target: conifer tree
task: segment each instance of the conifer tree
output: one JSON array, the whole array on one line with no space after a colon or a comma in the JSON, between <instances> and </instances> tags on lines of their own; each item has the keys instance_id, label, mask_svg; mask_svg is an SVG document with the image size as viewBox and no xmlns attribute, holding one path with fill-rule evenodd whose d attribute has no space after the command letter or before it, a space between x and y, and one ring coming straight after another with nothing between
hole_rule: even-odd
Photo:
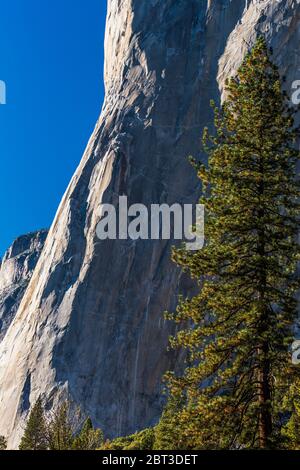
<instances>
[{"instance_id":1,"label":"conifer tree","mask_svg":"<svg viewBox=\"0 0 300 470\"><path fill-rule=\"evenodd\" d=\"M185 444L182 440L182 429L178 430L178 423L177 410L180 409L180 403L172 397L172 398L167 405L158 424L154 429L154 450L185 450Z\"/></svg>"},{"instance_id":2,"label":"conifer tree","mask_svg":"<svg viewBox=\"0 0 300 470\"><path fill-rule=\"evenodd\" d=\"M153 448L155 437L155 428L148 428L129 436L123 437L119 437L111 441L107 440L102 444L99 450L153 450Z\"/></svg>"},{"instance_id":3,"label":"conifer tree","mask_svg":"<svg viewBox=\"0 0 300 470\"><path fill-rule=\"evenodd\" d=\"M103 444L104 438L103 432L99 429L94 429L91 419L87 418L83 425L82 429L78 436L75 437L72 448L75 450L95 450L99 448Z\"/></svg>"},{"instance_id":4,"label":"conifer tree","mask_svg":"<svg viewBox=\"0 0 300 470\"><path fill-rule=\"evenodd\" d=\"M295 294L299 287L296 268L299 257L299 246L297 242L300 188L295 168L300 155L294 144L300 132L295 128L293 115L297 111L291 108L283 91L279 73L263 38L259 38L239 69L237 75L226 83L227 98L221 110L215 109L215 136L210 136L207 128L204 133L205 148L208 154L208 166L195 165L203 185L203 196L200 202L205 205L205 248L196 252L189 252L184 247L173 251L173 259L199 283L199 293L192 298L180 300L176 313L167 316L181 325L181 329L171 341L171 346L187 349L188 365L182 375L168 374L167 378L170 397L183 403L176 416L181 448L191 449L212 448L256 448L267 449L278 446L285 415L282 411L283 398L299 374L298 369L292 365L289 350L292 340L292 327L297 315Z\"/></svg>"},{"instance_id":5,"label":"conifer tree","mask_svg":"<svg viewBox=\"0 0 300 470\"><path fill-rule=\"evenodd\" d=\"M300 450L300 380L298 379L292 383L283 401L283 413L289 418L285 424L282 429L282 448L290 450Z\"/></svg>"},{"instance_id":6,"label":"conifer tree","mask_svg":"<svg viewBox=\"0 0 300 470\"><path fill-rule=\"evenodd\" d=\"M33 407L28 420L23 437L22 438L19 446L19 450L47 450L47 433L46 424L42 402L41 398L39 398Z\"/></svg>"},{"instance_id":7,"label":"conifer tree","mask_svg":"<svg viewBox=\"0 0 300 470\"><path fill-rule=\"evenodd\" d=\"M77 425L77 416L76 421L72 422L71 417L71 406L69 402L65 400L53 413L53 414L49 420L47 425L49 446L50 450L71 450L73 446L75 428Z\"/></svg>"}]
</instances>

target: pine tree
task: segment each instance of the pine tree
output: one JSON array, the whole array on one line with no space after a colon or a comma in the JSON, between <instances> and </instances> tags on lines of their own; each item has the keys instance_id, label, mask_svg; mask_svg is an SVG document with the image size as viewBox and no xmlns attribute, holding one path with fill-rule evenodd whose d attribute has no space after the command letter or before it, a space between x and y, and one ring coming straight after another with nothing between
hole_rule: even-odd
<instances>
[{"instance_id":1,"label":"pine tree","mask_svg":"<svg viewBox=\"0 0 300 470\"><path fill-rule=\"evenodd\" d=\"M83 425L82 429L78 436L75 437L72 448L75 450L95 450L99 448L103 443L104 439L103 432L99 429L94 429L91 419L87 418Z\"/></svg>"},{"instance_id":2,"label":"pine tree","mask_svg":"<svg viewBox=\"0 0 300 470\"><path fill-rule=\"evenodd\" d=\"M28 420L23 437L19 446L19 450L47 450L47 435L46 424L42 402L41 398L39 398L33 407Z\"/></svg>"},{"instance_id":3,"label":"pine tree","mask_svg":"<svg viewBox=\"0 0 300 470\"><path fill-rule=\"evenodd\" d=\"M111 441L107 440L102 444L99 450L152 450L153 448L155 437L155 428L148 428L129 436L117 438Z\"/></svg>"},{"instance_id":4,"label":"pine tree","mask_svg":"<svg viewBox=\"0 0 300 470\"><path fill-rule=\"evenodd\" d=\"M64 401L54 412L48 421L47 427L48 431L48 438L50 450L71 450L73 447L75 429L78 425L77 420L77 415L73 422L71 418L71 405L68 401Z\"/></svg>"},{"instance_id":5,"label":"pine tree","mask_svg":"<svg viewBox=\"0 0 300 470\"><path fill-rule=\"evenodd\" d=\"M182 400L183 404L177 413L177 430L181 437L181 446L190 449L213 448L257 448L266 449L279 446L280 433L286 415L282 411L283 399L300 372L292 364L288 348L292 341L292 327L297 315L295 294L299 287L299 281L295 273L300 251L297 242L300 187L296 172L299 153L294 144L300 132L294 125L294 110L289 105L286 94L282 90L281 79L264 39L259 38L238 71L237 76L227 81L227 98L221 110L215 109L215 136L210 136L208 130L204 130L204 141L209 160L208 167L194 163L203 185L203 197L200 202L205 205L206 215L205 226L206 244L202 251L190 252L183 247L174 251L173 260L198 282L200 292L192 298L180 300L176 313L167 316L181 325L181 329L171 341L171 346L186 349L189 364L181 376L171 372L167 377L169 391L172 399Z\"/></svg>"},{"instance_id":6,"label":"pine tree","mask_svg":"<svg viewBox=\"0 0 300 470\"><path fill-rule=\"evenodd\" d=\"M290 418L284 426L282 430L282 448L290 450L300 450L300 379L294 381L291 386L287 392L285 397L283 401L283 413Z\"/></svg>"},{"instance_id":7,"label":"pine tree","mask_svg":"<svg viewBox=\"0 0 300 470\"><path fill-rule=\"evenodd\" d=\"M172 397L172 398L167 405L158 424L154 429L154 450L185 450L185 446L183 441L181 437L182 433L182 429L178 433L178 423L177 410L180 409L180 402Z\"/></svg>"}]
</instances>

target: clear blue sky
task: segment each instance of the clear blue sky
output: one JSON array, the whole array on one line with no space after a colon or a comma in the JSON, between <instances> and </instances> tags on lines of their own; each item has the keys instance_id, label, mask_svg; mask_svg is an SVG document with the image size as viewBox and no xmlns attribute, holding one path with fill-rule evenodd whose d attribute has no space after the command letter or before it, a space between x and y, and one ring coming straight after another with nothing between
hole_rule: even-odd
<instances>
[{"instance_id":1,"label":"clear blue sky","mask_svg":"<svg viewBox=\"0 0 300 470\"><path fill-rule=\"evenodd\" d=\"M17 236L41 228L50 226L61 198L80 159L98 117L103 100L103 47L106 12L106 0L6 0L1 2L0 17L0 79L7 83L7 105L0 105L0 194L1 208L0 231L0 256Z\"/></svg>"}]
</instances>

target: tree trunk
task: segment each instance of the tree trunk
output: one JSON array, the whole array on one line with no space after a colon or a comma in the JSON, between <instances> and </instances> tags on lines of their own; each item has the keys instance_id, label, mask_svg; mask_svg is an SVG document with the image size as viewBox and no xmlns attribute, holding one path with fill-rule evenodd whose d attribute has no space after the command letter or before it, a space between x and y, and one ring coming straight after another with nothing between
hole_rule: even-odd
<instances>
[{"instance_id":1,"label":"tree trunk","mask_svg":"<svg viewBox=\"0 0 300 470\"><path fill-rule=\"evenodd\" d=\"M268 352L268 347L266 344L259 348L258 349L258 359L260 363L258 371L258 388L259 410L259 448L263 449L267 449L269 446L269 439L271 435L272 431L272 419L270 406L271 400L271 392L269 380L270 372L270 364L267 358Z\"/></svg>"},{"instance_id":2,"label":"tree trunk","mask_svg":"<svg viewBox=\"0 0 300 470\"><path fill-rule=\"evenodd\" d=\"M258 346L257 352L258 360L258 391L259 413L258 421L259 439L259 448L266 449L269 447L269 441L272 431L271 398L270 375L270 362L268 357L269 349L269 344L264 341ZM265 297L267 282L267 277L265 261L265 242L266 244L265 235L264 219L265 211L262 203L259 209L258 246L258 251L261 261L259 277L259 300L261 311L261 321L258 332L259 338L263 338L269 327L268 308ZM259 193L262 197L265 191L264 184L264 169L263 158L260 156L260 174L261 178L259 186ZM262 145L263 143L263 135L262 137Z\"/></svg>"}]
</instances>

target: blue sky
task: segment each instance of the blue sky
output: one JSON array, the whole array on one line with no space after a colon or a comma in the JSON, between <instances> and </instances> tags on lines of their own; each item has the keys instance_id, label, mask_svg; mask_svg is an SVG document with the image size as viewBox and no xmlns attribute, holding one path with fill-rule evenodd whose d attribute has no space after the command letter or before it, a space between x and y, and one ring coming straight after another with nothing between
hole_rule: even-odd
<instances>
[{"instance_id":1,"label":"blue sky","mask_svg":"<svg viewBox=\"0 0 300 470\"><path fill-rule=\"evenodd\" d=\"M106 0L6 0L1 2L0 19L0 80L5 81L7 88L7 104L0 106L0 193L1 208L0 229L0 256L17 236L41 228L50 226L61 198L80 159L100 112L103 100L103 47L106 12Z\"/></svg>"}]
</instances>

